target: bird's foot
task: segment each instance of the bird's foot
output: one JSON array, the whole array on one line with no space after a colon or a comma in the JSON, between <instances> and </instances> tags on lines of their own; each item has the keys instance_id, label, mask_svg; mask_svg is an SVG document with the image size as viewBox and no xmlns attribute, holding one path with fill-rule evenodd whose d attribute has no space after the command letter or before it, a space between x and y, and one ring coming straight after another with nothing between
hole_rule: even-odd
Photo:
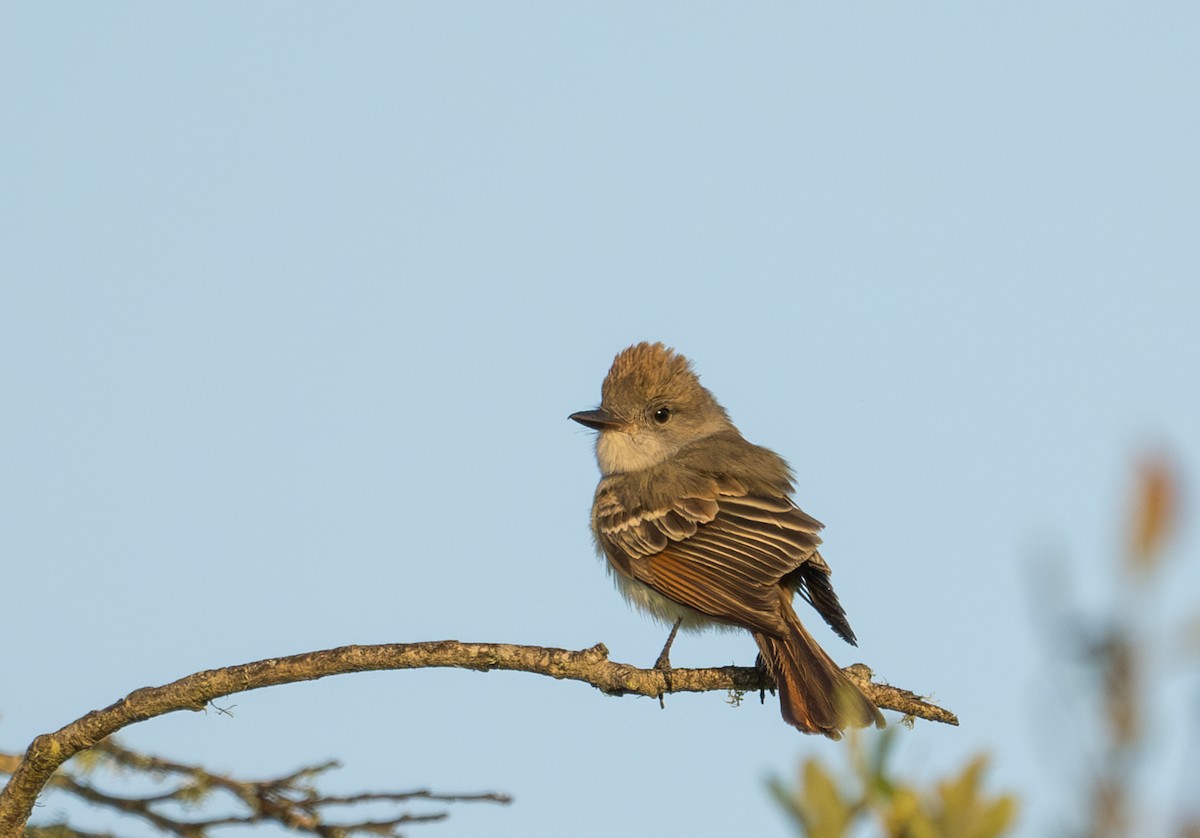
<instances>
[{"instance_id":1,"label":"bird's foot","mask_svg":"<svg viewBox=\"0 0 1200 838\"><path fill-rule=\"evenodd\" d=\"M672 677L672 668L669 658L669 653L683 618L679 618L675 622L664 646L652 669L662 672L666 690L658 695L661 708L665 709L664 694L673 690Z\"/></svg>"},{"instance_id":2,"label":"bird's foot","mask_svg":"<svg viewBox=\"0 0 1200 838\"><path fill-rule=\"evenodd\" d=\"M767 689L774 695L776 690L773 685L774 680L767 666L761 652L756 658L754 665L764 683L773 684L768 688L764 688L760 688L760 703L765 703L765 696Z\"/></svg>"}]
</instances>

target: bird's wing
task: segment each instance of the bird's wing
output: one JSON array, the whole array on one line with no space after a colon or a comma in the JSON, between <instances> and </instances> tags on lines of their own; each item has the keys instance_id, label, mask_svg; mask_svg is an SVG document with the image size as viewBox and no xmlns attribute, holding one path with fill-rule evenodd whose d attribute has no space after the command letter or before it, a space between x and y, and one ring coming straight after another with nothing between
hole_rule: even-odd
<instances>
[{"instance_id":1,"label":"bird's wing","mask_svg":"<svg viewBox=\"0 0 1200 838\"><path fill-rule=\"evenodd\" d=\"M794 506L789 499L751 496L739 481L714 479L707 488L663 503L654 508L629 508L615 488L606 492L603 485L597 495L595 523L598 540L617 569L671 599L717 619L774 634L784 630L779 609L779 586L787 577L815 556L821 524Z\"/></svg>"}]
</instances>

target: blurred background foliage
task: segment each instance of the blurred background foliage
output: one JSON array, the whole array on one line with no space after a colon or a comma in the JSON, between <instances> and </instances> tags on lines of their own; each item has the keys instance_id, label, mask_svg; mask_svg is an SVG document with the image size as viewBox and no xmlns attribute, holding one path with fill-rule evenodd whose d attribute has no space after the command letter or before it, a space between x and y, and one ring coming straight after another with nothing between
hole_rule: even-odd
<instances>
[{"instance_id":1,"label":"blurred background foliage","mask_svg":"<svg viewBox=\"0 0 1200 838\"><path fill-rule=\"evenodd\" d=\"M1005 834L1016 819L1018 803L1012 795L989 796L982 788L987 759L983 755L973 759L959 775L939 781L927 789L897 776L889 758L897 729L893 727L878 734L854 732L848 739L849 771L839 771L811 758L802 763L794 788L776 779L771 781L771 793L791 816L801 834L815 838L830 838L863 833L864 828L873 827L871 834L925 838L956 836L963 838L991 838Z\"/></svg>"},{"instance_id":2,"label":"blurred background foliage","mask_svg":"<svg viewBox=\"0 0 1200 838\"><path fill-rule=\"evenodd\" d=\"M1167 679L1196 670L1200 611L1178 625L1159 626L1159 596L1173 535L1180 526L1181 488L1177 466L1166 455L1145 456L1139 464L1128 506L1125 545L1111 571L1114 580L1112 601L1089 612L1069 600L1070 587L1062 582L1063 567L1035 567L1033 610L1046 629L1044 642L1057 665L1079 671L1081 679L1056 678L1057 711L1078 715L1088 722L1074 766L1081 799L1064 803L1058 825L1027 824L1031 830L1109 838L1150 834L1172 834L1185 838L1200 837L1200 821L1194 812L1162 812L1138 798L1139 772L1158 766L1152 754L1146 754L1148 722ZM775 777L769 790L803 836L831 838L853 835L884 835L899 838L991 838L1016 832L1020 802L1013 794L989 792L983 789L988 755L978 754L956 775L925 784L908 777L891 762L896 728L877 733L856 733L848 739L847 767L830 766L812 758L804 761L791 785ZM1194 727L1194 720L1183 714L1165 720L1185 731ZM1182 779L1200 797L1200 777Z\"/></svg>"}]
</instances>

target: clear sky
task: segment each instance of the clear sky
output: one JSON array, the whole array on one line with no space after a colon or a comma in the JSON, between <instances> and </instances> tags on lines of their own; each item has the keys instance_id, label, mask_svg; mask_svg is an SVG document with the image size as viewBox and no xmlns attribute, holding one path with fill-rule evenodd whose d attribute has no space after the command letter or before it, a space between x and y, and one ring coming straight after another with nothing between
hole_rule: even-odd
<instances>
[{"instance_id":1,"label":"clear sky","mask_svg":"<svg viewBox=\"0 0 1200 838\"><path fill-rule=\"evenodd\" d=\"M827 525L825 554L861 645L856 651L814 624L814 632L839 662L864 661L893 684L929 693L961 716L962 727L903 730L897 768L932 779L984 748L995 756L991 785L1026 797L1022 834L1048 834L1073 790L1061 753L1079 746L1073 699L1031 614L1037 564L1067 563L1073 582L1051 597L1103 604L1120 546L1134 457L1159 447L1200 476L1200 161L1200 7L1193 3L264 4L5 4L0 11L0 388L0 554L4 561L0 746L10 750L130 691L206 668L345 644L457 639L581 648L603 640L618 661L650 665L665 632L623 604L593 553L586 520L596 477L589 433L565 417L595 404L612 355L635 340L662 340L688 355L748 438L784 454L798 472L797 502ZM128 744L259 776L335 756L347 763L334 787L508 791L513 807L458 806L447 825L411 828L410 835L786 834L763 783L812 753L836 761L840 746L786 728L773 700L730 708L719 694L615 700L583 686L523 674L424 671L353 676L235 696L233 714L175 714L126 731ZM750 664L756 650L746 634L684 636L673 654L677 666ZM1178 541L1163 618L1195 612L1200 583L1194 527ZM1155 733L1157 744L1196 736L1195 683ZM1181 752L1153 756L1177 780L1158 793L1178 805Z\"/></svg>"}]
</instances>

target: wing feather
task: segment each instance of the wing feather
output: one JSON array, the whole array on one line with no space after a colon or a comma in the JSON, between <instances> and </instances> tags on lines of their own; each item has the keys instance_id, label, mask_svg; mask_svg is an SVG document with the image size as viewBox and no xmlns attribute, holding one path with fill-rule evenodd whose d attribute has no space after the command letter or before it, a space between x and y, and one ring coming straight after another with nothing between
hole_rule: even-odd
<instances>
[{"instance_id":1,"label":"wing feather","mask_svg":"<svg viewBox=\"0 0 1200 838\"><path fill-rule=\"evenodd\" d=\"M748 495L745 485L731 478L712 478L682 496L649 508L631 505L627 498L645 495L624 491L618 475L603 481L598 489L593 522L599 543L617 570L669 598L715 618L773 633L782 630L777 604L779 585L799 590L841 635L853 637L828 580L828 568L819 556L821 523L796 507L789 498Z\"/></svg>"}]
</instances>

